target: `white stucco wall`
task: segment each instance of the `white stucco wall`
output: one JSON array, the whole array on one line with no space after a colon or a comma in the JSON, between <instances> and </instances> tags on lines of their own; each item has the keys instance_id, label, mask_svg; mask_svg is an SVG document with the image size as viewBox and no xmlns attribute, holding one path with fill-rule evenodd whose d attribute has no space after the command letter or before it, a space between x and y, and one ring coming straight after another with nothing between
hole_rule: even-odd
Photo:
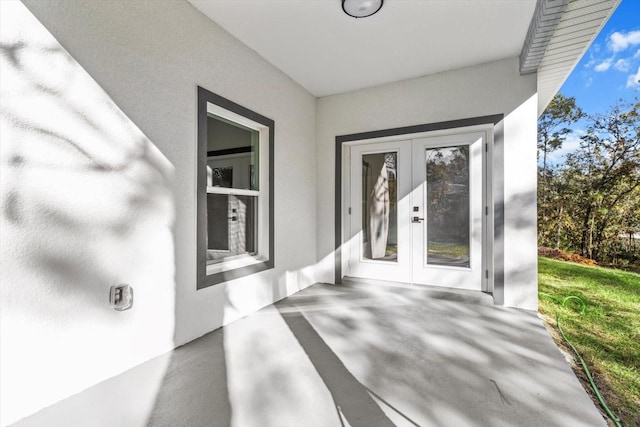
<instances>
[{"instance_id":1,"label":"white stucco wall","mask_svg":"<svg viewBox=\"0 0 640 427\"><path fill-rule=\"evenodd\" d=\"M0 1L2 20L2 167L1 186L2 284L0 424L6 425L313 283L316 257L316 175L315 142L316 98L184 1L153 0L131 2L114 0L49 2L26 0L27 9L15 1ZM196 292L196 89L198 85L275 120L275 269ZM109 286L123 282L131 284L136 292L134 308L119 313L108 307ZM160 361L150 383L138 385L149 390L149 401L135 406L144 426L146 408L152 404L167 363Z\"/></svg>"},{"instance_id":2,"label":"white stucco wall","mask_svg":"<svg viewBox=\"0 0 640 427\"><path fill-rule=\"evenodd\" d=\"M518 70L518 58L499 61L405 81L318 99L317 143L318 173L318 234L319 279L330 282L334 281L334 186L335 136L348 134L498 114L504 114L504 121L497 126L504 131L504 147L495 146L498 163L494 164L495 185L504 187L505 206L504 223L504 305L532 309L537 309L536 200L536 75L520 76ZM500 179L504 171L504 182Z\"/></svg>"},{"instance_id":3,"label":"white stucco wall","mask_svg":"<svg viewBox=\"0 0 640 427\"><path fill-rule=\"evenodd\" d=\"M538 306L537 283L537 113L538 100L537 95L528 99L510 113L504 125L505 141L503 166L504 170L504 284L504 305L536 310ZM518 146L509 145L509 140L524 142Z\"/></svg>"},{"instance_id":4,"label":"white stucco wall","mask_svg":"<svg viewBox=\"0 0 640 427\"><path fill-rule=\"evenodd\" d=\"M535 181L536 75L520 77L516 58L315 100L301 87L182 0L95 1L69 0L62 2L24 1L26 8L16 1L0 1L2 119L0 184L1 214L0 425L8 424L318 281L334 282L334 156L336 135L503 113L504 145L499 153L504 201L504 305L534 309L536 305ZM275 120L275 269L196 292L196 89L198 85ZM141 387L148 391L148 401L139 401L130 412L144 426L169 360L159 357ZM135 289L134 309L116 313L108 304L109 286L125 282Z\"/></svg>"}]
</instances>

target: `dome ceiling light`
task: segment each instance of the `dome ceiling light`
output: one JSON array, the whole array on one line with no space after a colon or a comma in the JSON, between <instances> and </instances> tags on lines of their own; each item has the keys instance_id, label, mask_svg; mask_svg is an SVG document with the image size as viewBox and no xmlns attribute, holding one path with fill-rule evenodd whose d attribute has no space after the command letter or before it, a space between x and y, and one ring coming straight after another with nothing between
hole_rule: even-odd
<instances>
[{"instance_id":1,"label":"dome ceiling light","mask_svg":"<svg viewBox=\"0 0 640 427\"><path fill-rule=\"evenodd\" d=\"M348 15L355 18L362 18L370 16L374 14L380 10L383 4L384 0L342 0L342 7L344 12Z\"/></svg>"}]
</instances>

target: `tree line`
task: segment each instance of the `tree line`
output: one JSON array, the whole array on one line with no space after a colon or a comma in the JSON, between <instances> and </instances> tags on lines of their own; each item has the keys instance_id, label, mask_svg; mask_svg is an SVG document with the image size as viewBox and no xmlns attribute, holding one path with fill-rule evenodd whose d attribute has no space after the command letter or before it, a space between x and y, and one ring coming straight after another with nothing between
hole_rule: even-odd
<instances>
[{"instance_id":1,"label":"tree line","mask_svg":"<svg viewBox=\"0 0 640 427\"><path fill-rule=\"evenodd\" d=\"M585 114L573 98L557 94L538 121L538 245L566 250L600 262L627 264L640 264L640 102L617 102L604 113ZM572 131L569 126L579 121L586 124L584 131L579 133L579 146L575 151L568 154L562 163L555 164L549 160L550 154L561 148Z\"/></svg>"}]
</instances>

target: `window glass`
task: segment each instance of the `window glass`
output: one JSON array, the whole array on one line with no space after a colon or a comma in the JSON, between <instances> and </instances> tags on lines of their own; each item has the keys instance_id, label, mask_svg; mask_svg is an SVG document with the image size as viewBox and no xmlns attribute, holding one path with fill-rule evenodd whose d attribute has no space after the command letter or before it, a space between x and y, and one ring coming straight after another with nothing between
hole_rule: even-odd
<instances>
[{"instance_id":1,"label":"window glass","mask_svg":"<svg viewBox=\"0 0 640 427\"><path fill-rule=\"evenodd\" d=\"M221 189L259 190L259 131L238 124L224 118L209 114L207 120L207 264L217 263L226 258L244 254L255 255L257 251L258 216L259 192L252 194L231 194L227 192L220 193Z\"/></svg>"},{"instance_id":2,"label":"window glass","mask_svg":"<svg viewBox=\"0 0 640 427\"><path fill-rule=\"evenodd\" d=\"M207 119L207 186L230 188L259 190L259 132L210 114Z\"/></svg>"},{"instance_id":3,"label":"window glass","mask_svg":"<svg viewBox=\"0 0 640 427\"><path fill-rule=\"evenodd\" d=\"M245 254L256 255L257 209L257 197L223 194L207 193L207 263L218 261L227 257Z\"/></svg>"}]
</instances>

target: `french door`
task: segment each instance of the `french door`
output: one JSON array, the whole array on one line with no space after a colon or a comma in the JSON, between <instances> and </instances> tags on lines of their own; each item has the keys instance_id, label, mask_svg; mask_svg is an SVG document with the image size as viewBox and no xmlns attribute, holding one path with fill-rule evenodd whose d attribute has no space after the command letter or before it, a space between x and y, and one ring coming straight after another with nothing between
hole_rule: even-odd
<instances>
[{"instance_id":1,"label":"french door","mask_svg":"<svg viewBox=\"0 0 640 427\"><path fill-rule=\"evenodd\" d=\"M355 277L479 290L483 287L483 216L484 196L483 191L485 131L419 138L408 140L355 145L350 148L350 231L348 275Z\"/></svg>"}]
</instances>

